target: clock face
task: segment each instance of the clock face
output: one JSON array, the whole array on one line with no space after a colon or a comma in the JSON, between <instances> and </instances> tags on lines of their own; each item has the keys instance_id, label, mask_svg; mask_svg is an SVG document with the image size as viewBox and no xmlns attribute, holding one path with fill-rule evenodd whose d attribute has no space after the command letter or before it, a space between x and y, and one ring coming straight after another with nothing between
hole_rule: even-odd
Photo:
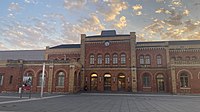
<instances>
[{"instance_id":1,"label":"clock face","mask_svg":"<svg viewBox=\"0 0 200 112\"><path fill-rule=\"evenodd\" d=\"M107 41L103 44L105 44L105 46L109 46L110 45L109 41Z\"/></svg>"}]
</instances>

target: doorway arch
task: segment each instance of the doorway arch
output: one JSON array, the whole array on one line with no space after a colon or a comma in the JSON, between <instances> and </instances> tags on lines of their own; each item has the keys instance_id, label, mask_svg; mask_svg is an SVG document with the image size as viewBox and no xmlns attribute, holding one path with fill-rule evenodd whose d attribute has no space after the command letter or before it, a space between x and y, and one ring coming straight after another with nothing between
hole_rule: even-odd
<instances>
[{"instance_id":1,"label":"doorway arch","mask_svg":"<svg viewBox=\"0 0 200 112\"><path fill-rule=\"evenodd\" d=\"M110 91L111 89L111 75L109 74L105 74L104 77L104 91Z\"/></svg>"},{"instance_id":2,"label":"doorway arch","mask_svg":"<svg viewBox=\"0 0 200 112\"><path fill-rule=\"evenodd\" d=\"M91 74L90 79L90 90L93 91L97 91L98 89L98 75L96 73L92 73L94 74Z\"/></svg>"},{"instance_id":3,"label":"doorway arch","mask_svg":"<svg viewBox=\"0 0 200 112\"><path fill-rule=\"evenodd\" d=\"M119 74L118 77L118 91L125 91L126 83L126 79L125 81L126 78L124 74Z\"/></svg>"},{"instance_id":4,"label":"doorway arch","mask_svg":"<svg viewBox=\"0 0 200 112\"><path fill-rule=\"evenodd\" d=\"M156 77L157 88L157 92L165 92L165 82L163 74L158 74Z\"/></svg>"}]
</instances>

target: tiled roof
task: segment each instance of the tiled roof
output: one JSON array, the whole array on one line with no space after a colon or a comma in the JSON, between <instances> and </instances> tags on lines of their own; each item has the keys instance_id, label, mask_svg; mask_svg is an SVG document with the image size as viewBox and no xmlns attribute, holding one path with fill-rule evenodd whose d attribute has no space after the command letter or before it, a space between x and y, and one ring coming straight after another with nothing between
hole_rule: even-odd
<instances>
[{"instance_id":1,"label":"tiled roof","mask_svg":"<svg viewBox=\"0 0 200 112\"><path fill-rule=\"evenodd\" d=\"M45 58L44 59L45 50L14 50L10 51L0 51L0 60L16 60L20 59L27 60L44 60Z\"/></svg>"},{"instance_id":2,"label":"tiled roof","mask_svg":"<svg viewBox=\"0 0 200 112\"><path fill-rule=\"evenodd\" d=\"M62 44L57 46L51 47L49 48L51 49L55 49L68 48L80 48L82 46L79 44Z\"/></svg>"}]
</instances>

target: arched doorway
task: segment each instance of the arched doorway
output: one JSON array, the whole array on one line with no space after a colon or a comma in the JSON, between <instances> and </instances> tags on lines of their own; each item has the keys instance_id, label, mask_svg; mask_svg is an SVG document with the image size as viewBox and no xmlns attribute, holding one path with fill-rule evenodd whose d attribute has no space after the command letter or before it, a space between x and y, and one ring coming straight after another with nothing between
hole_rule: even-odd
<instances>
[{"instance_id":1,"label":"arched doorway","mask_svg":"<svg viewBox=\"0 0 200 112\"><path fill-rule=\"evenodd\" d=\"M91 73L90 84L90 90L93 91L97 91L98 87L98 75L94 73L92 75Z\"/></svg>"},{"instance_id":2,"label":"arched doorway","mask_svg":"<svg viewBox=\"0 0 200 112\"><path fill-rule=\"evenodd\" d=\"M125 86L126 83L125 82L125 75L123 74L119 74L118 77L118 91L125 91L126 84Z\"/></svg>"},{"instance_id":3,"label":"arched doorway","mask_svg":"<svg viewBox=\"0 0 200 112\"><path fill-rule=\"evenodd\" d=\"M109 74L105 74L104 77L104 90L106 91L110 91L111 89L111 75Z\"/></svg>"},{"instance_id":4,"label":"arched doorway","mask_svg":"<svg viewBox=\"0 0 200 112\"><path fill-rule=\"evenodd\" d=\"M164 84L165 80L164 82L164 76L162 74L158 74L156 78L157 86L157 91L160 92L164 92L165 90L165 82Z\"/></svg>"}]
</instances>

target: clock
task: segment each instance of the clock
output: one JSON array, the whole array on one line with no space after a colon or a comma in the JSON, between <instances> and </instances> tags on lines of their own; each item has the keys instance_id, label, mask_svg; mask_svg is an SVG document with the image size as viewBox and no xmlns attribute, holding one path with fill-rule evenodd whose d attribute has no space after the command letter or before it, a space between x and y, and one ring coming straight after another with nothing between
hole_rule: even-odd
<instances>
[{"instance_id":1,"label":"clock","mask_svg":"<svg viewBox=\"0 0 200 112\"><path fill-rule=\"evenodd\" d=\"M110 44L109 40L108 42L107 40L104 44L105 46L109 46Z\"/></svg>"}]
</instances>

